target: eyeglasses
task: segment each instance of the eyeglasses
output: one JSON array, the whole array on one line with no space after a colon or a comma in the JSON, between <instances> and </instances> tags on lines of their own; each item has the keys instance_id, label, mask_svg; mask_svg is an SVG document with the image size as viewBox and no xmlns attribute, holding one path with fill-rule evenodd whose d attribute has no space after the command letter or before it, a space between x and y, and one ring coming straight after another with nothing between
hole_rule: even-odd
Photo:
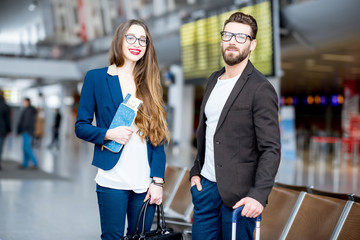
<instances>
[{"instance_id":1,"label":"eyeglasses","mask_svg":"<svg viewBox=\"0 0 360 240\"><path fill-rule=\"evenodd\" d=\"M137 39L138 41L140 45L140 46L145 47L146 47L149 41L147 37L142 37L138 38L133 35L125 35L125 40L126 38L127 43L132 44L136 42Z\"/></svg>"},{"instance_id":2,"label":"eyeglasses","mask_svg":"<svg viewBox=\"0 0 360 240\"><path fill-rule=\"evenodd\" d=\"M249 37L251 41L255 39L255 38L249 35L242 33L234 33L225 31L221 31L223 32L220 32L221 38L222 40L227 42L231 40L234 35L237 42L242 44L246 42L247 38Z\"/></svg>"}]
</instances>

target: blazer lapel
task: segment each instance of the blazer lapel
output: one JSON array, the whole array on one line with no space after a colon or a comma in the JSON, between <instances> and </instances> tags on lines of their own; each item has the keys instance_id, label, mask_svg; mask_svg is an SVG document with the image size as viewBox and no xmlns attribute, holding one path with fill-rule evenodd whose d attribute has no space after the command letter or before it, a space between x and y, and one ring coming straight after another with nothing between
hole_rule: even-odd
<instances>
[{"instance_id":1,"label":"blazer lapel","mask_svg":"<svg viewBox=\"0 0 360 240\"><path fill-rule=\"evenodd\" d=\"M119 81L118 75L113 75L115 76L108 75L107 77L107 81L109 89L110 94L114 105L115 110L116 110L123 100L123 98Z\"/></svg>"},{"instance_id":2,"label":"blazer lapel","mask_svg":"<svg viewBox=\"0 0 360 240\"><path fill-rule=\"evenodd\" d=\"M230 108L237 97L240 93L248 79L250 74L252 73L254 67L253 66L251 62L249 61L243 72L240 77L237 81L226 102L220 115L217 126L215 132L215 134L220 127L225 119Z\"/></svg>"}]
</instances>

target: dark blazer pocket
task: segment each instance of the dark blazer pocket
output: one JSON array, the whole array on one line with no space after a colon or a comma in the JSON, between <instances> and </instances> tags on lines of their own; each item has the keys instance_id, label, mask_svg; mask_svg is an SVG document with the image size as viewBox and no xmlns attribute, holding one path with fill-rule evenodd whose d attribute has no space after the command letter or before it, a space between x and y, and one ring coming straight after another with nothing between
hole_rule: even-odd
<instances>
[{"instance_id":1,"label":"dark blazer pocket","mask_svg":"<svg viewBox=\"0 0 360 240\"><path fill-rule=\"evenodd\" d=\"M238 112L246 111L250 111L251 109L250 105L246 104L247 105L237 105L235 104L230 108L229 112L235 112L240 111Z\"/></svg>"},{"instance_id":2,"label":"dark blazer pocket","mask_svg":"<svg viewBox=\"0 0 360 240\"><path fill-rule=\"evenodd\" d=\"M231 109L228 113L226 119L227 130L230 134L233 130L234 131L242 136L249 136L249 134L253 134L253 133L249 131L252 130L252 113L250 108L245 108L245 107L240 110L233 110Z\"/></svg>"},{"instance_id":3,"label":"dark blazer pocket","mask_svg":"<svg viewBox=\"0 0 360 240\"><path fill-rule=\"evenodd\" d=\"M242 107L244 108L232 108L229 110L227 118L231 118L248 117L251 115L251 109L246 107Z\"/></svg>"},{"instance_id":4,"label":"dark blazer pocket","mask_svg":"<svg viewBox=\"0 0 360 240\"><path fill-rule=\"evenodd\" d=\"M243 162L237 164L237 183L240 188L242 189L246 188L246 192L250 186L251 187L255 179L256 165L258 164L255 162Z\"/></svg>"}]
</instances>

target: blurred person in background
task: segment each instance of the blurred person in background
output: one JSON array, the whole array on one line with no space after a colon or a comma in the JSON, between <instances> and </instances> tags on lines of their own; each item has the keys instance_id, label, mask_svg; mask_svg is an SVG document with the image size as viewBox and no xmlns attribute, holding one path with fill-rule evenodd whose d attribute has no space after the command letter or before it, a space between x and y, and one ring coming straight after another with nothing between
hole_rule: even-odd
<instances>
[{"instance_id":1,"label":"blurred person in background","mask_svg":"<svg viewBox=\"0 0 360 240\"><path fill-rule=\"evenodd\" d=\"M17 130L17 134L22 134L23 140L23 164L19 167L22 169L28 169L29 159L31 159L33 163L32 169L37 169L38 167L38 163L31 146L32 145L32 141L35 129L37 110L31 105L31 101L28 97L23 100L23 105L24 109L22 111L18 125Z\"/></svg>"},{"instance_id":2,"label":"blurred person in background","mask_svg":"<svg viewBox=\"0 0 360 240\"><path fill-rule=\"evenodd\" d=\"M0 88L0 170L2 170L2 153L5 140L7 135L11 133L10 113L10 109L5 100L3 91Z\"/></svg>"},{"instance_id":3,"label":"blurred person in background","mask_svg":"<svg viewBox=\"0 0 360 240\"><path fill-rule=\"evenodd\" d=\"M41 147L41 145L42 139L44 135L45 121L45 115L44 110L40 107L38 107L37 110L36 121L34 135L32 142L32 146L35 147Z\"/></svg>"},{"instance_id":4,"label":"blurred person in background","mask_svg":"<svg viewBox=\"0 0 360 240\"><path fill-rule=\"evenodd\" d=\"M127 235L134 234L137 218L144 201L150 199L150 204L146 214L145 230L148 231L151 227L155 210L155 204L162 204L164 178L166 159L163 145L168 141L168 131L164 113L159 70L155 50L148 27L140 20L130 20L121 24L115 32L109 53L110 63L109 67L89 71L85 78L82 90L75 127L75 132L78 137L84 140L95 144L94 156L92 164L98 168L98 172L95 178L102 232L101 239L112 240L117 240L124 235L125 219L127 215ZM143 101L137 113L134 123L131 127L122 126L111 129L109 127L120 104L128 93ZM119 153L112 152L102 147L106 140L112 140L125 145ZM96 120L96 126L92 125L94 113Z\"/></svg>"},{"instance_id":5,"label":"blurred person in background","mask_svg":"<svg viewBox=\"0 0 360 240\"><path fill-rule=\"evenodd\" d=\"M211 75L208 81L200 111L200 119L197 134L197 144L198 150L194 165L190 172L191 190L194 205L192 240L213 239L231 240L232 218L233 209L244 206L242 212L237 221L237 228L236 239L253 239L253 233L255 226L255 217L262 213L273 185L280 161L280 135L278 119L278 96L270 82L249 61L250 53L255 50L256 45L257 23L253 17L237 11L225 21L223 30L221 34L221 48L225 67Z\"/></svg>"},{"instance_id":6,"label":"blurred person in background","mask_svg":"<svg viewBox=\"0 0 360 240\"><path fill-rule=\"evenodd\" d=\"M60 111L57 107L57 109L55 109L54 122L52 128L52 140L49 146L48 147L49 149L53 147L54 146L57 148L55 149L59 149L59 132L61 120L62 117L60 113Z\"/></svg>"}]
</instances>

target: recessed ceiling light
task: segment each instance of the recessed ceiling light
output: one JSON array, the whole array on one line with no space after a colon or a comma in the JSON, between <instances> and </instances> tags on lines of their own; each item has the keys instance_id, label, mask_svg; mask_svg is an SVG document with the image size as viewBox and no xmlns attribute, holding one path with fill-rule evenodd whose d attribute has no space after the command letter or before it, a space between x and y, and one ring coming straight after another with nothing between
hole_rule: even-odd
<instances>
[{"instance_id":1,"label":"recessed ceiling light","mask_svg":"<svg viewBox=\"0 0 360 240\"><path fill-rule=\"evenodd\" d=\"M282 63L281 64L281 68L284 69L288 69L286 70L293 69L293 64L292 63L284 62Z\"/></svg>"},{"instance_id":2,"label":"recessed ceiling light","mask_svg":"<svg viewBox=\"0 0 360 240\"><path fill-rule=\"evenodd\" d=\"M333 67L324 65L309 65L311 66L306 66L306 70L310 71L323 72L331 72L333 71Z\"/></svg>"},{"instance_id":3,"label":"recessed ceiling light","mask_svg":"<svg viewBox=\"0 0 360 240\"><path fill-rule=\"evenodd\" d=\"M306 59L305 61L306 65L315 65L315 60L313 59Z\"/></svg>"},{"instance_id":4,"label":"recessed ceiling light","mask_svg":"<svg viewBox=\"0 0 360 240\"><path fill-rule=\"evenodd\" d=\"M351 68L351 73L354 74L360 74L360 68Z\"/></svg>"},{"instance_id":5,"label":"recessed ceiling light","mask_svg":"<svg viewBox=\"0 0 360 240\"><path fill-rule=\"evenodd\" d=\"M354 56L346 55L329 54L323 54L322 56L323 60L335 61L348 62L354 62L355 60Z\"/></svg>"}]
</instances>

